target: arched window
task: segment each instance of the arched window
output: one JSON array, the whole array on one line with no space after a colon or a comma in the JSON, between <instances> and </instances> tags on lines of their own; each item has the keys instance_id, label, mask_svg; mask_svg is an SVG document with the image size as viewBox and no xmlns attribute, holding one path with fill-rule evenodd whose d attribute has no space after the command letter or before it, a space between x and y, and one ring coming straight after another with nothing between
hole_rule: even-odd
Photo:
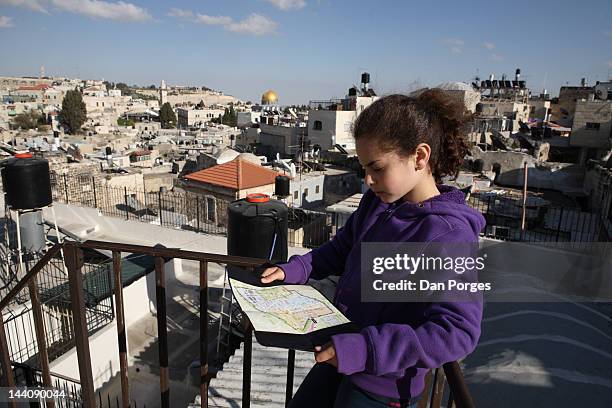
<instances>
[{"instance_id":1,"label":"arched window","mask_svg":"<svg viewBox=\"0 0 612 408\"><path fill-rule=\"evenodd\" d=\"M313 126L313 130L322 130L322 122L318 120L315 120Z\"/></svg>"}]
</instances>

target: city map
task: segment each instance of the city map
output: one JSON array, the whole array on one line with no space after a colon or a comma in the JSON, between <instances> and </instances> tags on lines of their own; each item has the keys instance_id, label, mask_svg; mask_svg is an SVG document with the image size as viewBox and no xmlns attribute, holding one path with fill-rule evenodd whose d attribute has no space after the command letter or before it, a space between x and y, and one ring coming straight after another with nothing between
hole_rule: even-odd
<instances>
[{"instance_id":1,"label":"city map","mask_svg":"<svg viewBox=\"0 0 612 408\"><path fill-rule=\"evenodd\" d=\"M234 279L230 279L232 291L243 312L247 315L256 331L296 334L305 334L314 331L342 324L349 323L348 319L343 315L318 291L310 286L304 285L284 285L268 287L259 287L250 285Z\"/></svg>"}]
</instances>

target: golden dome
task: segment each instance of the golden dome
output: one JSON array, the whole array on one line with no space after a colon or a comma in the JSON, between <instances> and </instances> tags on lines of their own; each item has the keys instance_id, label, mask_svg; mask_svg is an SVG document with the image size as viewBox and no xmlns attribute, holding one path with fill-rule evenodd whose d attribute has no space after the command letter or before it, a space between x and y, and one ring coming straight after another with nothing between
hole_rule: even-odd
<instances>
[{"instance_id":1,"label":"golden dome","mask_svg":"<svg viewBox=\"0 0 612 408\"><path fill-rule=\"evenodd\" d=\"M269 105L274 104L278 102L278 95L272 90L267 90L262 96L261 101L262 105Z\"/></svg>"}]
</instances>

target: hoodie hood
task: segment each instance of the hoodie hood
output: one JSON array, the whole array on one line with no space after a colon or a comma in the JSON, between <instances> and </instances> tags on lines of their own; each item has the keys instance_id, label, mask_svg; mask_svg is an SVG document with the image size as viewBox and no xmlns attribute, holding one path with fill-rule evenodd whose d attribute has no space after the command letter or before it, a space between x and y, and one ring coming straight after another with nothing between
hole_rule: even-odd
<instances>
[{"instance_id":1,"label":"hoodie hood","mask_svg":"<svg viewBox=\"0 0 612 408\"><path fill-rule=\"evenodd\" d=\"M455 187L441 184L436 186L441 194L419 203L401 202L392 203L387 205L388 210L393 212L393 217L405 221L430 215L437 215L444 218L452 225L470 231L477 236L484 227L486 223L484 218L481 213L470 207L466 204L464 192ZM380 200L376 196L375 200ZM381 201L380 205L385 205Z\"/></svg>"}]
</instances>

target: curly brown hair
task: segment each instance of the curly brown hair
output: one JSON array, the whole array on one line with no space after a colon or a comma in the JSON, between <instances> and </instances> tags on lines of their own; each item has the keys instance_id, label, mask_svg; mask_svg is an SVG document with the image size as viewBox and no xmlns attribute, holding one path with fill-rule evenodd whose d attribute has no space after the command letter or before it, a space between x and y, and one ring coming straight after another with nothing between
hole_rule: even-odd
<instances>
[{"instance_id":1,"label":"curly brown hair","mask_svg":"<svg viewBox=\"0 0 612 408\"><path fill-rule=\"evenodd\" d=\"M353 128L353 135L356 140L365 137L377 140L383 152L399 149L402 154L414 154L418 144L427 143L431 149L429 165L436 182L441 182L442 177L446 175L456 177L468 149L465 139L466 127L472 117L463 104L450 97L440 89L428 89L415 96L409 96L398 94L389 95L379 99L367 107L358 117Z\"/></svg>"}]
</instances>

